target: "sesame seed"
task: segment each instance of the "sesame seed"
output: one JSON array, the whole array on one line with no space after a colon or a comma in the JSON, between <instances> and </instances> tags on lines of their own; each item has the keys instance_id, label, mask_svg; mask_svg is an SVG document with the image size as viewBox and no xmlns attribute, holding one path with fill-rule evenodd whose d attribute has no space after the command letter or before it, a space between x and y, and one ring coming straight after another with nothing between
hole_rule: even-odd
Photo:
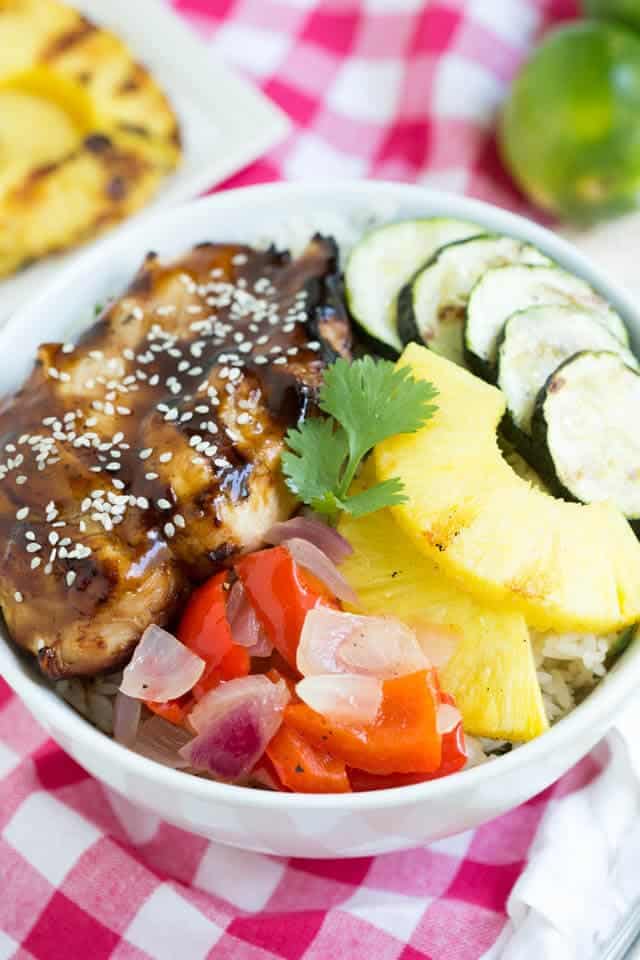
<instances>
[{"instance_id":1,"label":"sesame seed","mask_svg":"<svg viewBox=\"0 0 640 960\"><path fill-rule=\"evenodd\" d=\"M31 541L35 540L35 533L32 530L26 531L25 536L27 540Z\"/></svg>"},{"instance_id":2,"label":"sesame seed","mask_svg":"<svg viewBox=\"0 0 640 960\"><path fill-rule=\"evenodd\" d=\"M112 483L118 490L122 490L126 487L123 481L117 478L112 478Z\"/></svg>"},{"instance_id":3,"label":"sesame seed","mask_svg":"<svg viewBox=\"0 0 640 960\"><path fill-rule=\"evenodd\" d=\"M22 603L23 601L23 596L21 592L16 590L14 593L14 598L17 603Z\"/></svg>"},{"instance_id":4,"label":"sesame seed","mask_svg":"<svg viewBox=\"0 0 640 960\"><path fill-rule=\"evenodd\" d=\"M115 461L111 461L106 465L106 469L110 471L115 471L119 470L121 465L119 462Z\"/></svg>"},{"instance_id":5,"label":"sesame seed","mask_svg":"<svg viewBox=\"0 0 640 960\"><path fill-rule=\"evenodd\" d=\"M145 474L145 479L151 481L157 479L158 479L159 475L158 473L154 472L150 472Z\"/></svg>"},{"instance_id":6,"label":"sesame seed","mask_svg":"<svg viewBox=\"0 0 640 960\"><path fill-rule=\"evenodd\" d=\"M263 355L259 355L254 358L254 361L256 365L263 365L268 363L268 359L267 357Z\"/></svg>"},{"instance_id":7,"label":"sesame seed","mask_svg":"<svg viewBox=\"0 0 640 960\"><path fill-rule=\"evenodd\" d=\"M68 587L72 586L76 578L76 571L71 570L66 573L66 583Z\"/></svg>"},{"instance_id":8,"label":"sesame seed","mask_svg":"<svg viewBox=\"0 0 640 960\"><path fill-rule=\"evenodd\" d=\"M52 563L48 562L45 566L44 568L44 572L46 575L50 575L52 573L53 567Z\"/></svg>"},{"instance_id":9,"label":"sesame seed","mask_svg":"<svg viewBox=\"0 0 640 960\"><path fill-rule=\"evenodd\" d=\"M26 545L26 551L29 553L34 553L39 551L43 548L40 544L31 542Z\"/></svg>"},{"instance_id":10,"label":"sesame seed","mask_svg":"<svg viewBox=\"0 0 640 960\"><path fill-rule=\"evenodd\" d=\"M251 421L251 417L247 412L239 414L237 418L237 423L242 425L247 424Z\"/></svg>"},{"instance_id":11,"label":"sesame seed","mask_svg":"<svg viewBox=\"0 0 640 960\"><path fill-rule=\"evenodd\" d=\"M143 461L147 459L153 452L153 448L146 448L141 450L138 455L139 459Z\"/></svg>"},{"instance_id":12,"label":"sesame seed","mask_svg":"<svg viewBox=\"0 0 640 960\"><path fill-rule=\"evenodd\" d=\"M22 485L26 483L27 481L27 476L23 475L20 475L16 477L15 481L17 485Z\"/></svg>"},{"instance_id":13,"label":"sesame seed","mask_svg":"<svg viewBox=\"0 0 640 960\"><path fill-rule=\"evenodd\" d=\"M48 540L51 545L54 546L58 543L59 537L59 535L54 531L52 531L49 535Z\"/></svg>"},{"instance_id":14,"label":"sesame seed","mask_svg":"<svg viewBox=\"0 0 640 960\"><path fill-rule=\"evenodd\" d=\"M172 504L165 498L161 498L156 501L158 508L162 510L166 510L171 509Z\"/></svg>"},{"instance_id":15,"label":"sesame seed","mask_svg":"<svg viewBox=\"0 0 640 960\"><path fill-rule=\"evenodd\" d=\"M159 458L160 463L167 463L171 461L173 456L173 453L169 451L162 453Z\"/></svg>"},{"instance_id":16,"label":"sesame seed","mask_svg":"<svg viewBox=\"0 0 640 960\"><path fill-rule=\"evenodd\" d=\"M26 519L29 513L29 507L26 506L19 509L16 513L16 520L22 520Z\"/></svg>"},{"instance_id":17,"label":"sesame seed","mask_svg":"<svg viewBox=\"0 0 640 960\"><path fill-rule=\"evenodd\" d=\"M136 499L137 506L141 509L145 510L149 508L149 500L145 497L141 496Z\"/></svg>"},{"instance_id":18,"label":"sesame seed","mask_svg":"<svg viewBox=\"0 0 640 960\"><path fill-rule=\"evenodd\" d=\"M62 347L62 353L67 354L69 354L73 352L75 348L73 343L65 343Z\"/></svg>"},{"instance_id":19,"label":"sesame seed","mask_svg":"<svg viewBox=\"0 0 640 960\"><path fill-rule=\"evenodd\" d=\"M184 517L180 514L174 514L173 520L176 526L182 529L184 529L186 525Z\"/></svg>"},{"instance_id":20,"label":"sesame seed","mask_svg":"<svg viewBox=\"0 0 640 960\"><path fill-rule=\"evenodd\" d=\"M31 569L33 570L37 569L40 565L42 561L41 558L36 556L32 558L30 565Z\"/></svg>"},{"instance_id":21,"label":"sesame seed","mask_svg":"<svg viewBox=\"0 0 640 960\"><path fill-rule=\"evenodd\" d=\"M286 364L287 361L285 356L278 356L280 357L276 357L273 361L274 364L281 365Z\"/></svg>"},{"instance_id":22,"label":"sesame seed","mask_svg":"<svg viewBox=\"0 0 640 960\"><path fill-rule=\"evenodd\" d=\"M164 531L165 535L169 538L173 537L175 533L175 527L173 523L169 522L164 525Z\"/></svg>"}]
</instances>

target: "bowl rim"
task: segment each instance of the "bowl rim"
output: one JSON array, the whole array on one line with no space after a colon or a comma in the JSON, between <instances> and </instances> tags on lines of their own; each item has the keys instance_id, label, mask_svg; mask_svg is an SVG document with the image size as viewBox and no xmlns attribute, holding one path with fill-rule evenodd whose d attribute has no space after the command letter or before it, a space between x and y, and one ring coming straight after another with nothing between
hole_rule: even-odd
<instances>
[{"instance_id":1,"label":"bowl rim","mask_svg":"<svg viewBox=\"0 0 640 960\"><path fill-rule=\"evenodd\" d=\"M282 793L223 783L187 774L141 756L97 729L50 689L29 676L21 662L22 656L3 635L0 639L0 673L37 718L50 716L44 727L66 733L71 744L78 741L96 757L164 789L185 791L203 799L246 807L280 810L299 809L354 811L426 802L451 792L471 790L501 774L513 774L570 743L578 732L607 723L631 694L640 678L640 643L635 642L590 695L568 715L542 735L507 754L451 776L407 786L347 794ZM0 346L4 338L15 336L35 311L80 279L100 260L129 240L162 233L172 221L180 221L195 209L214 211L238 204L257 204L261 199L269 205L275 199L346 193L368 199L402 199L441 211L422 216L449 216L485 224L488 232L503 232L522 237L539 246L566 268L588 278L629 319L640 337L640 312L627 292L607 280L572 244L528 219L485 202L411 184L365 180L340 180L332 182L258 184L217 193L149 215L111 234L64 269L11 317L0 334Z\"/></svg>"}]
</instances>

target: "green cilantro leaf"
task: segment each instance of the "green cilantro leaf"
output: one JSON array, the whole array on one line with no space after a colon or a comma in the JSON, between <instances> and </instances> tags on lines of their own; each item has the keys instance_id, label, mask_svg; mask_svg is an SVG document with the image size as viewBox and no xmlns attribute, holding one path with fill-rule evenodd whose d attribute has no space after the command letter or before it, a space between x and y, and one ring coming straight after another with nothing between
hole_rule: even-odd
<instances>
[{"instance_id":1,"label":"green cilantro leaf","mask_svg":"<svg viewBox=\"0 0 640 960\"><path fill-rule=\"evenodd\" d=\"M305 422L298 428L288 430L285 440L289 449L282 453L282 464L287 486L297 497L313 507L317 512L331 516L343 508L336 498L335 491L339 490L344 459L347 455L347 435L330 419L315 418Z\"/></svg>"},{"instance_id":2,"label":"green cilantro leaf","mask_svg":"<svg viewBox=\"0 0 640 960\"><path fill-rule=\"evenodd\" d=\"M359 517L390 506L394 506L406 502L407 498L403 491L403 483L399 478L394 477L369 488L357 494L348 496L344 504L344 509L355 517Z\"/></svg>"},{"instance_id":3,"label":"green cilantro leaf","mask_svg":"<svg viewBox=\"0 0 640 960\"><path fill-rule=\"evenodd\" d=\"M334 519L341 509L358 516L404 502L403 487L400 479L394 478L353 496L348 493L361 461L376 444L396 434L415 432L431 418L438 408L432 401L438 393L430 382L414 380L408 368L397 368L392 362L365 357L350 363L340 358L326 371L319 398L320 409L331 416L327 419L314 418L287 432L286 441L289 449L283 454L282 463L287 484L294 494L318 511Z\"/></svg>"}]
</instances>

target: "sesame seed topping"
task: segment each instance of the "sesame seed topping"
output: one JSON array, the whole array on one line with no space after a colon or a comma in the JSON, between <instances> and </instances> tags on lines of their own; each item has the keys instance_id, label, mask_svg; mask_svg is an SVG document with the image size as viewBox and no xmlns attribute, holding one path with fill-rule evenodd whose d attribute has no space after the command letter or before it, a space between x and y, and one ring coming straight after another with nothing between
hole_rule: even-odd
<instances>
[{"instance_id":1,"label":"sesame seed topping","mask_svg":"<svg viewBox=\"0 0 640 960\"><path fill-rule=\"evenodd\" d=\"M24 598L23 599L23 595L20 591L16 590L14 593L14 598L17 603L22 603Z\"/></svg>"},{"instance_id":2,"label":"sesame seed topping","mask_svg":"<svg viewBox=\"0 0 640 960\"><path fill-rule=\"evenodd\" d=\"M138 456L140 460L144 461L150 457L153 452L153 448L145 448L139 452Z\"/></svg>"},{"instance_id":3,"label":"sesame seed topping","mask_svg":"<svg viewBox=\"0 0 640 960\"><path fill-rule=\"evenodd\" d=\"M174 524L175 522L176 527L183 529L185 528L186 524L184 517L180 514L175 514L173 518Z\"/></svg>"},{"instance_id":4,"label":"sesame seed topping","mask_svg":"<svg viewBox=\"0 0 640 960\"><path fill-rule=\"evenodd\" d=\"M145 474L145 479L150 481L158 479L159 475L158 473L154 472L150 472Z\"/></svg>"},{"instance_id":5,"label":"sesame seed topping","mask_svg":"<svg viewBox=\"0 0 640 960\"><path fill-rule=\"evenodd\" d=\"M71 570L66 573L66 583L68 587L71 587L75 581L77 576L75 571Z\"/></svg>"},{"instance_id":6,"label":"sesame seed topping","mask_svg":"<svg viewBox=\"0 0 640 960\"><path fill-rule=\"evenodd\" d=\"M40 565L42 561L40 557L35 556L31 560L30 564L30 568L33 570L37 569Z\"/></svg>"},{"instance_id":7,"label":"sesame seed topping","mask_svg":"<svg viewBox=\"0 0 640 960\"><path fill-rule=\"evenodd\" d=\"M172 504L167 499L163 498L159 498L156 502L158 508L162 510L167 510L171 509Z\"/></svg>"},{"instance_id":8,"label":"sesame seed topping","mask_svg":"<svg viewBox=\"0 0 640 960\"><path fill-rule=\"evenodd\" d=\"M167 522L164 526L164 532L168 539L169 538L173 537L175 533L175 527L173 523Z\"/></svg>"},{"instance_id":9,"label":"sesame seed topping","mask_svg":"<svg viewBox=\"0 0 640 960\"><path fill-rule=\"evenodd\" d=\"M39 543L31 542L26 545L26 549L28 553L34 553L39 551L43 548Z\"/></svg>"},{"instance_id":10,"label":"sesame seed topping","mask_svg":"<svg viewBox=\"0 0 640 960\"><path fill-rule=\"evenodd\" d=\"M21 508L16 512L16 520L22 520L26 519L29 513L29 507L25 506Z\"/></svg>"},{"instance_id":11,"label":"sesame seed topping","mask_svg":"<svg viewBox=\"0 0 640 960\"><path fill-rule=\"evenodd\" d=\"M169 451L162 453L159 457L159 461L162 463L167 463L171 461L173 456L173 453Z\"/></svg>"}]
</instances>

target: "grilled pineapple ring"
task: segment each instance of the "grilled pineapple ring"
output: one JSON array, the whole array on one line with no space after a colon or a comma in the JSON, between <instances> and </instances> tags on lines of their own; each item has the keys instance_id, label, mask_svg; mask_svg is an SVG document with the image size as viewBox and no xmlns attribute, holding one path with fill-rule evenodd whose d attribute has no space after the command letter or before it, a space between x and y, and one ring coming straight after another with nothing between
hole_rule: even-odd
<instances>
[{"instance_id":1,"label":"grilled pineapple ring","mask_svg":"<svg viewBox=\"0 0 640 960\"><path fill-rule=\"evenodd\" d=\"M408 498L405 504L392 508L394 518L422 551L478 598L498 609L521 612L530 626L542 630L606 633L617 631L640 619L640 544L621 513L609 503L582 505L558 500L533 487L513 471L498 449L496 430L505 410L505 398L499 390L425 348L409 345L399 363L409 366L415 378L430 380L439 391L437 414L417 434L396 436L378 446L374 454L377 479L402 478Z\"/></svg>"},{"instance_id":2,"label":"grilled pineapple ring","mask_svg":"<svg viewBox=\"0 0 640 960\"><path fill-rule=\"evenodd\" d=\"M135 61L122 41L55 0L0 0L0 277L42 256L74 246L136 211L150 199L165 176L175 169L180 159L180 136L174 112L149 73Z\"/></svg>"}]
</instances>

